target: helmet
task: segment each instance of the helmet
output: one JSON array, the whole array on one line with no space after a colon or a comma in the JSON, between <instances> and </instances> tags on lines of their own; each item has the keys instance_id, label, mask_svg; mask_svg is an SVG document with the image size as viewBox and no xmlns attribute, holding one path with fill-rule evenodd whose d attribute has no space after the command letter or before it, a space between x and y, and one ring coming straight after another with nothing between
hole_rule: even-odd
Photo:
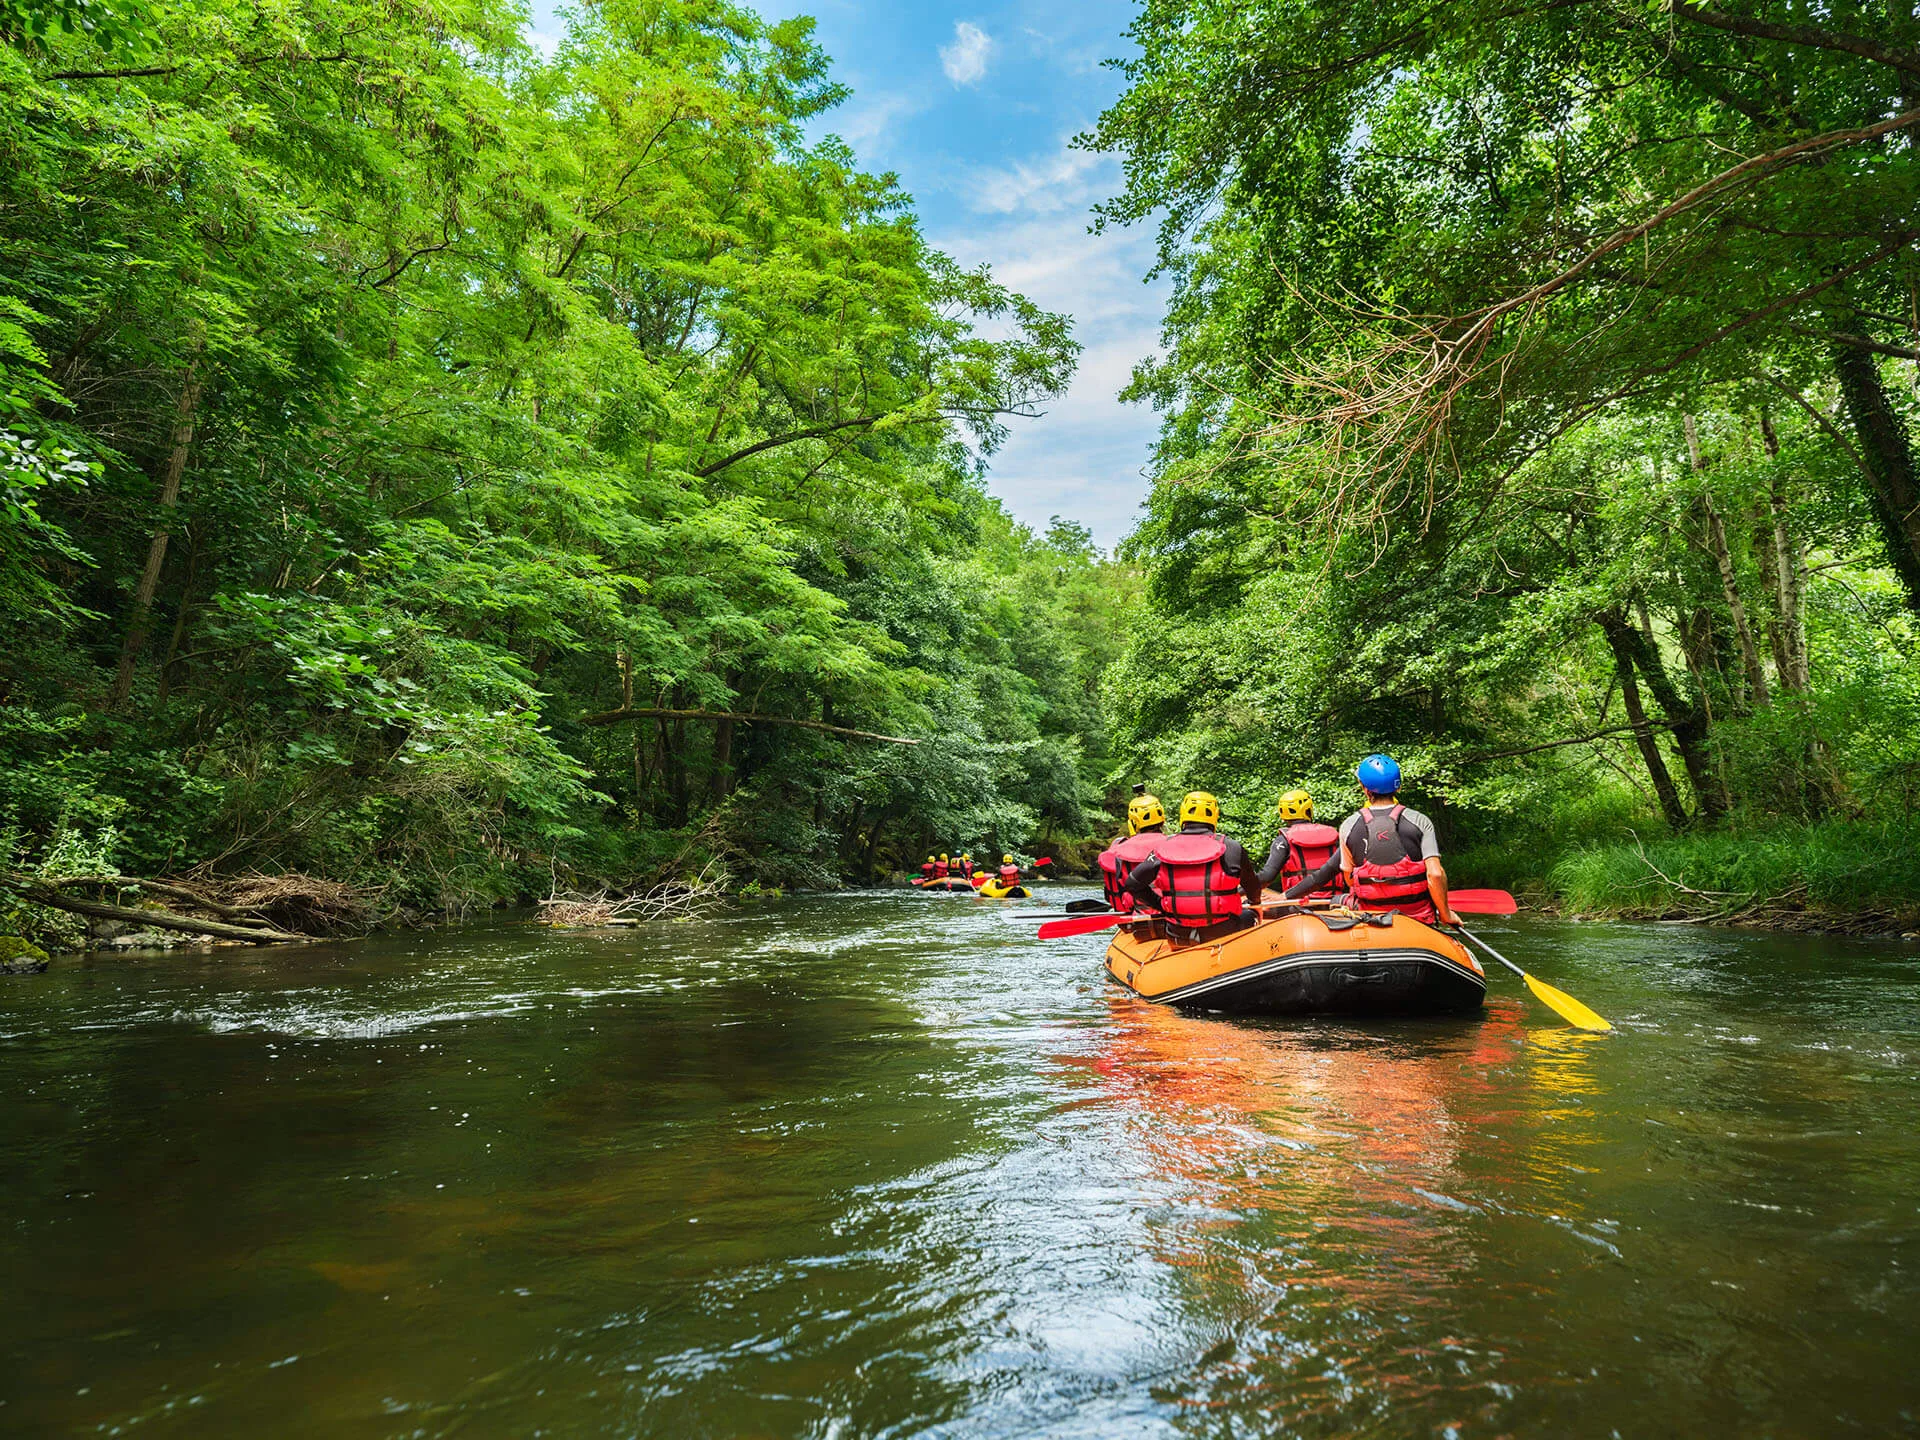
<instances>
[{"instance_id":1,"label":"helmet","mask_svg":"<svg viewBox=\"0 0 1920 1440\"><path fill-rule=\"evenodd\" d=\"M1283 821L1311 821L1314 817L1313 801L1310 794L1303 789L1293 789L1280 796L1278 803L1278 814Z\"/></svg>"},{"instance_id":2,"label":"helmet","mask_svg":"<svg viewBox=\"0 0 1920 1440\"><path fill-rule=\"evenodd\" d=\"M939 856L939 861L947 861L949 858L947 854L943 852Z\"/></svg>"},{"instance_id":3,"label":"helmet","mask_svg":"<svg viewBox=\"0 0 1920 1440\"><path fill-rule=\"evenodd\" d=\"M1391 756L1376 753L1368 756L1360 762L1356 769L1356 776L1362 787L1372 794L1385 796L1397 793L1401 785L1401 768Z\"/></svg>"},{"instance_id":4,"label":"helmet","mask_svg":"<svg viewBox=\"0 0 1920 1440\"><path fill-rule=\"evenodd\" d=\"M1220 819L1220 808L1218 800L1211 793L1195 791L1187 794L1181 803L1180 818L1182 824L1201 823L1217 827Z\"/></svg>"},{"instance_id":5,"label":"helmet","mask_svg":"<svg viewBox=\"0 0 1920 1440\"><path fill-rule=\"evenodd\" d=\"M927 860L928 864L935 863L936 857L930 853Z\"/></svg>"},{"instance_id":6,"label":"helmet","mask_svg":"<svg viewBox=\"0 0 1920 1440\"><path fill-rule=\"evenodd\" d=\"M1129 834L1138 834L1147 829L1164 825L1166 816L1162 802L1150 793L1137 796L1129 803L1128 812Z\"/></svg>"},{"instance_id":7,"label":"helmet","mask_svg":"<svg viewBox=\"0 0 1920 1440\"><path fill-rule=\"evenodd\" d=\"M1002 861L1003 864L1013 864L1013 856L1010 854L1003 854Z\"/></svg>"}]
</instances>

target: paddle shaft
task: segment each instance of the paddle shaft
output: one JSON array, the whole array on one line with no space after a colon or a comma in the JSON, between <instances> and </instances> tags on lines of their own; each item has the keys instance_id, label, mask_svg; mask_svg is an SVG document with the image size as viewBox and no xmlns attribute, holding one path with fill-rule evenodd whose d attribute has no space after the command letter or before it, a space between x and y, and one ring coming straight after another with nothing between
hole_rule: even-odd
<instances>
[{"instance_id":1,"label":"paddle shaft","mask_svg":"<svg viewBox=\"0 0 1920 1440\"><path fill-rule=\"evenodd\" d=\"M1462 924L1455 926L1460 932L1491 957L1525 979L1530 978L1525 970L1507 958Z\"/></svg>"}]
</instances>

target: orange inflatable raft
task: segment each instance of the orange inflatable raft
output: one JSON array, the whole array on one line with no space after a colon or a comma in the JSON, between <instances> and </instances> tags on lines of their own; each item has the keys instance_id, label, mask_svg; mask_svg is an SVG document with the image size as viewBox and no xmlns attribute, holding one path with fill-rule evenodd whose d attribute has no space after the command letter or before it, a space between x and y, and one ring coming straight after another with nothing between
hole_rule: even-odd
<instances>
[{"instance_id":1,"label":"orange inflatable raft","mask_svg":"<svg viewBox=\"0 0 1920 1440\"><path fill-rule=\"evenodd\" d=\"M1292 913L1221 933L1170 931L1155 920L1122 928L1107 951L1106 967L1114 979L1144 999L1177 1006L1230 1013L1282 1015L1416 1015L1472 1012L1481 1009L1485 993L1485 973L1470 952L1443 932L1402 915L1370 915L1334 908Z\"/></svg>"}]
</instances>

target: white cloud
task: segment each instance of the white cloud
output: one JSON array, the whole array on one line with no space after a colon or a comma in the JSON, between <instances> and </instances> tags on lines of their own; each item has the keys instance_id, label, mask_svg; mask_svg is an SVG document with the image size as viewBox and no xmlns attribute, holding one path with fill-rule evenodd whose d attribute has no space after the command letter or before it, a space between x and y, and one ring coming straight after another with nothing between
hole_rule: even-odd
<instances>
[{"instance_id":1,"label":"white cloud","mask_svg":"<svg viewBox=\"0 0 1920 1440\"><path fill-rule=\"evenodd\" d=\"M976 211L1005 214L1026 210L1042 214L1071 209L1084 212L1092 198L1094 172L1110 168L1105 156L1064 146L1055 154L1035 162L1017 161L1008 166L978 168L969 176L966 187L968 204ZM1114 187L1103 184L1101 194Z\"/></svg>"},{"instance_id":2,"label":"white cloud","mask_svg":"<svg viewBox=\"0 0 1920 1440\"><path fill-rule=\"evenodd\" d=\"M969 22L956 22L953 42L939 49L946 76L956 85L974 85L985 77L990 54L995 46L992 38L981 28Z\"/></svg>"},{"instance_id":3,"label":"white cloud","mask_svg":"<svg viewBox=\"0 0 1920 1440\"><path fill-rule=\"evenodd\" d=\"M825 128L835 131L853 150L863 165L887 164L901 152L902 128L905 123L926 110L929 102L924 98L895 91L881 91L858 98L825 122Z\"/></svg>"},{"instance_id":4,"label":"white cloud","mask_svg":"<svg viewBox=\"0 0 1920 1440\"><path fill-rule=\"evenodd\" d=\"M1151 229L1089 234L1085 209L1065 210L1029 203L1027 214L933 238L935 243L966 265L989 262L997 279L1049 310L1072 314L1083 350L1075 380L1038 421L1013 421L1009 441L989 461L989 485L1021 522L1040 529L1058 513L1088 525L1098 542L1110 547L1135 526L1148 486L1143 474L1160 421L1151 407L1122 405L1117 397L1137 363L1156 354L1168 285L1141 281L1155 258ZM1110 161L1090 156L1074 182L1094 189ZM1010 169L1046 173L1054 162L1042 160Z\"/></svg>"}]
</instances>

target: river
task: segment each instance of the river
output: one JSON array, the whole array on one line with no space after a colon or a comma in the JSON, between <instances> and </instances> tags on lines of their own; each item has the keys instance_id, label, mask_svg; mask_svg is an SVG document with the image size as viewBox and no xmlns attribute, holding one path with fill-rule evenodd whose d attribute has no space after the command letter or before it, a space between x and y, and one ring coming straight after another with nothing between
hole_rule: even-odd
<instances>
[{"instance_id":1,"label":"river","mask_svg":"<svg viewBox=\"0 0 1920 1440\"><path fill-rule=\"evenodd\" d=\"M0 982L0 1433L10 1436L1086 1436L1875 1435L1920 1433L1920 946L1659 927L1486 922L1501 949L1614 1019L1612 1035L1573 1033L1497 971L1481 1018L1366 1024L1237 1021L1182 1015L1125 998L1100 971L1101 937L1040 944L1020 904L872 893L778 902L705 923L588 936L503 924L286 951L69 958L46 975Z\"/></svg>"}]
</instances>

